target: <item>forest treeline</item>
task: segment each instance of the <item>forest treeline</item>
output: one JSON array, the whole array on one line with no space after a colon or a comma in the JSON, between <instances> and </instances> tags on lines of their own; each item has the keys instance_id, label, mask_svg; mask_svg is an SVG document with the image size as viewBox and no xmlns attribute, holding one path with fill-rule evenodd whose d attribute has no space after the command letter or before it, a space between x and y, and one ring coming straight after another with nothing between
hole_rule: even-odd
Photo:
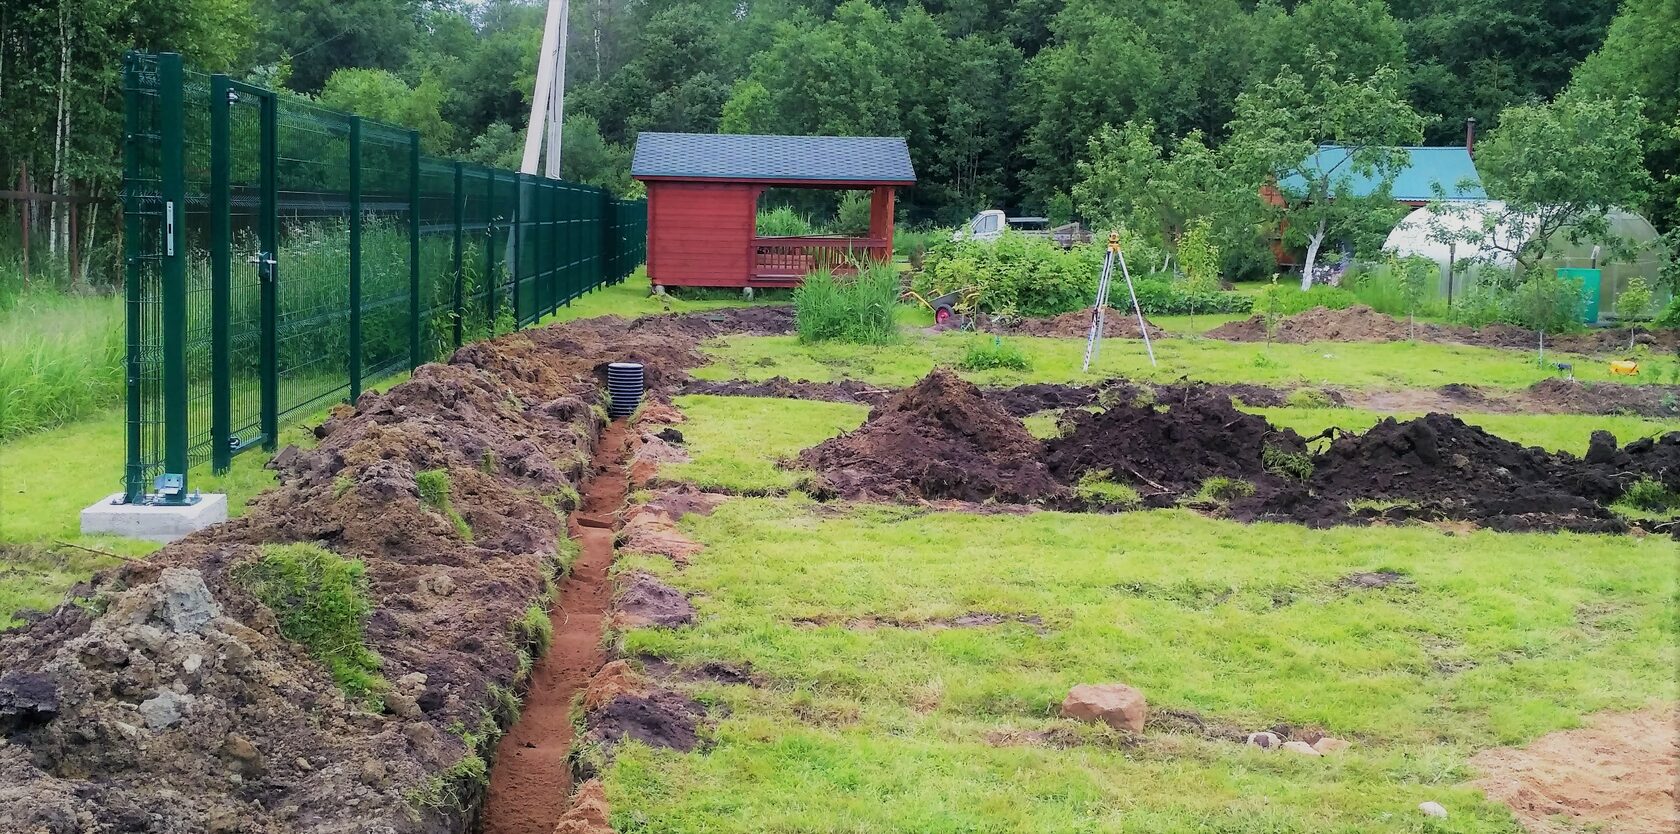
<instances>
[{"instance_id":1,"label":"forest treeline","mask_svg":"<svg viewBox=\"0 0 1680 834\"><path fill-rule=\"evenodd\" d=\"M1575 84L1587 98L1635 97L1645 112L1644 163L1657 184L1644 208L1663 228L1674 225L1680 106L1680 0L1030 0L845 0L573 0L570 19L565 176L633 194L627 163L635 134L642 130L904 135L922 181L902 199L908 221L951 223L984 206L1040 212L1071 204L1087 154L1104 127L1145 126L1155 144L1168 149L1190 134L1214 148L1231 137L1241 94L1264 91L1284 72L1304 77L1385 78L1416 115L1426 144L1462 143L1467 117L1496 133L1506 107L1548 101ZM324 104L417 128L428 151L511 167L519 160L545 6L518 0L427 2L421 0L12 0L0 8L0 177L11 183L25 164L38 186L110 195L120 179L120 59L127 48L182 52L192 67L292 89Z\"/></svg>"}]
</instances>

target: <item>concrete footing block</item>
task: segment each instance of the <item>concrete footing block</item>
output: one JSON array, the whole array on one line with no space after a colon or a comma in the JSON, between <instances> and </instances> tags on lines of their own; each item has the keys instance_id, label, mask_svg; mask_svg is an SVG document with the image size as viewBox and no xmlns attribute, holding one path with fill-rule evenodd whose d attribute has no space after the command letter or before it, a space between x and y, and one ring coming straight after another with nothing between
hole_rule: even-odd
<instances>
[{"instance_id":1,"label":"concrete footing block","mask_svg":"<svg viewBox=\"0 0 1680 834\"><path fill-rule=\"evenodd\" d=\"M82 534L113 535L168 543L225 520L228 516L227 496L223 494L201 494L198 502L188 505L170 506L120 503L123 493L116 493L84 509L80 517Z\"/></svg>"}]
</instances>

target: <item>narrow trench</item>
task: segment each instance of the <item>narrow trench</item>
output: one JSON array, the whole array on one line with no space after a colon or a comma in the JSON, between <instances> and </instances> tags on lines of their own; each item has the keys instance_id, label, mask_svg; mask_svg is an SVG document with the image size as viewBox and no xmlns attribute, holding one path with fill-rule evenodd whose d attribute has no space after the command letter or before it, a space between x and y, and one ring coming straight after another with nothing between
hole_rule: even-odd
<instances>
[{"instance_id":1,"label":"narrow trench","mask_svg":"<svg viewBox=\"0 0 1680 834\"><path fill-rule=\"evenodd\" d=\"M571 710L574 699L604 663L601 644L604 621L611 598L610 568L613 558L614 533L613 515L622 507L628 492L627 450L629 430L623 421L614 421L603 432L581 493L581 505L568 524L582 549L569 575L561 583L550 616L554 635L549 653L534 666L520 718L501 739L495 756L486 803L481 817L483 834L550 834L569 806L572 778L569 758L574 738Z\"/></svg>"}]
</instances>

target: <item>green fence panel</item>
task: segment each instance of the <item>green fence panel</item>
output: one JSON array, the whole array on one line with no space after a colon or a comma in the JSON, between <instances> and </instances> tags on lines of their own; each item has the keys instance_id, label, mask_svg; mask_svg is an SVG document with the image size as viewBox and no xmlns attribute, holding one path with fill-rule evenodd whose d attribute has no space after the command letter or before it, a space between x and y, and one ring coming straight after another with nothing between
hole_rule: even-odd
<instances>
[{"instance_id":1,"label":"green fence panel","mask_svg":"<svg viewBox=\"0 0 1680 834\"><path fill-rule=\"evenodd\" d=\"M202 464L224 471L242 450L276 447L280 420L359 396L368 385L397 371L444 358L456 346L537 322L585 292L628 276L645 251L645 202L614 200L600 189L426 156L415 132L320 107L307 99L184 68L179 55L130 53L124 61L123 246L126 294L126 405L124 493L130 502L192 501L188 473Z\"/></svg>"}]
</instances>

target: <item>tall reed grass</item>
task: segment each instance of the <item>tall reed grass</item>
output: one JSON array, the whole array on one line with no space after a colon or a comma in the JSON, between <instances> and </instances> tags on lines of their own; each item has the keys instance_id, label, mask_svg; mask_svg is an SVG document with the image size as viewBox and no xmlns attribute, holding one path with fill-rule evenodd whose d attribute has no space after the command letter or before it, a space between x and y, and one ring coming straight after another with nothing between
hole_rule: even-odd
<instances>
[{"instance_id":1,"label":"tall reed grass","mask_svg":"<svg viewBox=\"0 0 1680 834\"><path fill-rule=\"evenodd\" d=\"M802 342L835 341L882 345L897 342L899 335L894 315L899 293L899 280L895 268L885 264L866 266L853 276L837 276L825 269L809 273L794 295L798 333Z\"/></svg>"},{"instance_id":2,"label":"tall reed grass","mask_svg":"<svg viewBox=\"0 0 1680 834\"><path fill-rule=\"evenodd\" d=\"M82 418L119 404L123 398L124 314L122 298L111 295L70 295L51 290L28 290L9 297L0 308L0 442Z\"/></svg>"}]
</instances>

